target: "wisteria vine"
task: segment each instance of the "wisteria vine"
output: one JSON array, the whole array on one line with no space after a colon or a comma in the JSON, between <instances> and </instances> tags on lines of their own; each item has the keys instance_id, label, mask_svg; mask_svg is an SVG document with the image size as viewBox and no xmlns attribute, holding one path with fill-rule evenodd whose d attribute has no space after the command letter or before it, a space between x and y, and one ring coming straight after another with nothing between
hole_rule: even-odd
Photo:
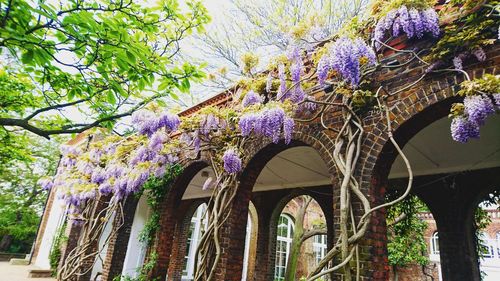
<instances>
[{"instance_id":1,"label":"wisteria vine","mask_svg":"<svg viewBox=\"0 0 500 281\"><path fill-rule=\"evenodd\" d=\"M485 123L487 117L500 110L500 76L486 75L478 81L471 80L461 66L465 55L438 67L424 60L416 50L397 50L386 43L392 38L403 35L410 39L418 39L428 36L438 39L441 34L438 15L433 7L422 5L417 7L402 5L389 11L376 23L372 36L373 47L360 37L341 37L315 52L322 54L314 64L314 52L293 47L286 53L286 61L281 60L264 76L265 84L261 92L243 87L233 92L234 100L224 108L207 107L190 116L182 117L164 112L157 107L140 110L131 117L136 133L126 137L92 135L96 138L79 145L63 146L61 150L62 158L54 179L43 178L40 182L44 189L57 189L58 197L68 205L68 212L74 224L82 226L84 243L75 248L69 255L58 276L59 280L71 280L72 276L85 274L90 270L82 261L95 258L100 253L91 247L101 236L107 221L112 219L119 222L123 217L121 204L126 197L138 193L150 178L163 178L170 167L202 156L207 159L215 175L204 182L203 189L212 191L206 214L208 224L196 252L195 280L212 280L222 255L221 242L221 230L228 218L238 186L238 176L248 159L244 152L247 145L255 140L267 139L275 143L290 143L296 123L318 121L326 131L332 133L335 145L332 156L340 177L340 234L338 240L307 278L311 281L342 269L346 280L361 279L359 266L352 272L350 261L359 258L359 243L367 231L370 213L401 201L411 191L412 173L410 163L393 137L386 99L414 86L430 73L446 71L462 73L466 78L459 93L464 100L451 108L451 137L460 143L479 136L479 127ZM360 186L361 180L355 175L365 134L364 115L368 112L373 115L378 113L385 124L387 136L405 162L410 177L406 192L395 201L378 206L372 206ZM389 67L377 58L376 52L386 49L407 55L408 60L397 66L401 67L414 61L430 68L417 81L395 92L381 85L374 92L369 76L374 70ZM333 89L318 100L309 91L311 84L322 88L329 87ZM332 112L338 113L343 124L333 127L325 121ZM356 200L362 203L364 213L360 216L354 216L352 204ZM478 48L469 53L481 61L485 60L484 49ZM453 64L455 68L445 68Z\"/></svg>"}]
</instances>

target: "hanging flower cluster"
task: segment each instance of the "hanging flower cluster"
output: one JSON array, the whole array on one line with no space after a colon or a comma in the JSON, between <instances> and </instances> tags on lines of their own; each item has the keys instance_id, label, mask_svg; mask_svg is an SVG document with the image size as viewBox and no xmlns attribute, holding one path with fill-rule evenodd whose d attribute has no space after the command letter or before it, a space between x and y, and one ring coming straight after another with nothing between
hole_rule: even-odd
<instances>
[{"instance_id":1,"label":"hanging flower cluster","mask_svg":"<svg viewBox=\"0 0 500 281\"><path fill-rule=\"evenodd\" d=\"M151 136L155 132L164 127L168 131L176 131L180 123L180 119L177 115L169 113L164 113L160 115L156 115L154 112L146 110L140 110L133 113L132 116L132 122L134 126L140 134Z\"/></svg>"},{"instance_id":2,"label":"hanging flower cluster","mask_svg":"<svg viewBox=\"0 0 500 281\"><path fill-rule=\"evenodd\" d=\"M361 38L351 39L347 37L342 37L333 43L328 49L328 53L322 56L318 64L317 73L318 79L320 84L324 84L325 80L328 76L329 71L333 70L340 74L346 81L350 83L353 88L355 88L359 85L361 77L361 65L374 65L376 62L376 57L373 51Z\"/></svg>"},{"instance_id":3,"label":"hanging flower cluster","mask_svg":"<svg viewBox=\"0 0 500 281\"><path fill-rule=\"evenodd\" d=\"M377 22L374 33L374 39L378 41L383 41L388 33L394 37L396 37L404 33L409 38L422 38L427 33L434 37L438 37L440 33L439 22L439 17L434 8L429 8L422 10L418 10L415 8L408 9L405 5L403 5L397 9L394 9L388 12L386 16L382 18ZM377 49L380 47L380 43L376 42Z\"/></svg>"},{"instance_id":4,"label":"hanging flower cluster","mask_svg":"<svg viewBox=\"0 0 500 281\"><path fill-rule=\"evenodd\" d=\"M239 122L239 126L242 136L248 136L253 133L258 136L270 137L274 143L279 143L282 133L287 144L291 141L294 124L293 118L287 116L284 109L278 106L273 106L271 107L265 108L257 112L251 112L241 115Z\"/></svg>"},{"instance_id":5,"label":"hanging flower cluster","mask_svg":"<svg viewBox=\"0 0 500 281\"><path fill-rule=\"evenodd\" d=\"M242 161L236 149L232 148L228 148L224 153L222 157L224 169L227 173L232 174L234 174L240 172L242 168Z\"/></svg>"},{"instance_id":6,"label":"hanging flower cluster","mask_svg":"<svg viewBox=\"0 0 500 281\"><path fill-rule=\"evenodd\" d=\"M451 126L451 132L452 138L456 141L464 143L471 138L479 138L480 126L485 124L487 117L493 114L500 109L500 76L487 74L480 79L470 81L466 81L461 84L462 89L458 94L465 96L462 103L454 104L451 110L451 115L454 117Z\"/></svg>"},{"instance_id":7,"label":"hanging flower cluster","mask_svg":"<svg viewBox=\"0 0 500 281\"><path fill-rule=\"evenodd\" d=\"M242 105L245 107L256 104L261 104L262 102L262 97L258 94L252 90L250 90L250 91L246 93L242 101Z\"/></svg>"}]
</instances>

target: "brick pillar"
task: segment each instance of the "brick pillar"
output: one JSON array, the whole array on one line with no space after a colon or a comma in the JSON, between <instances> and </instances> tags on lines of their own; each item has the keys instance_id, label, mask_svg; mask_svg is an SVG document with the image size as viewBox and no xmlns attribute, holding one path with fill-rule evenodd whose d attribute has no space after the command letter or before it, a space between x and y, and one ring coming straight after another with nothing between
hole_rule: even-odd
<instances>
[{"instance_id":1,"label":"brick pillar","mask_svg":"<svg viewBox=\"0 0 500 281\"><path fill-rule=\"evenodd\" d=\"M478 258L476 247L474 216L475 210L483 197L495 188L499 189L500 179L500 168L488 169L468 172L446 177L441 175L422 177L416 180L416 186L419 186L418 182L422 182L423 187L417 188L415 192L427 205L431 211L436 222L439 237L440 257L442 276L444 281L465 280L477 281L481 280Z\"/></svg>"},{"instance_id":2,"label":"brick pillar","mask_svg":"<svg viewBox=\"0 0 500 281\"><path fill-rule=\"evenodd\" d=\"M113 231L116 231L114 235L110 238L103 266L103 271L101 276L101 280L106 281L112 281L114 277L121 275L123 268L124 259L127 253L127 249L136 209L137 208L138 198L132 195L133 196L128 196L123 205L123 224L121 224L122 221L116 216L113 225Z\"/></svg>"},{"instance_id":3,"label":"brick pillar","mask_svg":"<svg viewBox=\"0 0 500 281\"><path fill-rule=\"evenodd\" d=\"M243 264L247 222L248 218L249 206L251 193L253 186L243 182L238 186L238 190L232 205L229 217L221 229L221 248L222 254L218 267L217 265L215 280L220 281L241 281L243 268Z\"/></svg>"},{"instance_id":4,"label":"brick pillar","mask_svg":"<svg viewBox=\"0 0 500 281\"><path fill-rule=\"evenodd\" d=\"M361 280L380 281L384 281L389 280L389 269L387 254L387 230L385 217L386 213L385 209L381 209L372 213L369 219L369 224L364 237L359 241L359 260L360 266L359 268ZM382 179L377 175L368 180L371 177L365 177L361 183L362 191L368 198L372 207L380 205L384 202L384 197L387 184L387 179ZM340 191L336 184L333 186L333 215L334 237L339 237L340 233ZM354 216L358 222L362 215L364 215L364 210L360 201L351 192L351 197ZM340 270L332 274L333 280L344 280L343 272ZM352 276L356 276L356 263L351 261L350 266ZM340 263L340 254L334 260L334 264ZM333 243L337 243L336 239Z\"/></svg>"}]
</instances>

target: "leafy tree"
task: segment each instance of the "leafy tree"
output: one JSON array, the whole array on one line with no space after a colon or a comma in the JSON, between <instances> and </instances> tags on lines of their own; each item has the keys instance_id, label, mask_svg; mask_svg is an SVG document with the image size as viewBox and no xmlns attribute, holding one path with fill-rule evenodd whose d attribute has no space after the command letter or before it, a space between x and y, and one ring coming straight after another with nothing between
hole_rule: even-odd
<instances>
[{"instance_id":1,"label":"leafy tree","mask_svg":"<svg viewBox=\"0 0 500 281\"><path fill-rule=\"evenodd\" d=\"M10 159L7 165L0 165L0 205L0 251L21 252L29 252L32 242L36 235L37 227L46 197L46 194L37 183L40 178L54 173L57 163L59 153L57 149L59 143L54 140L48 141L35 137L24 132L23 135L14 137L19 142L14 146L9 149L19 152L22 157L15 159ZM5 137L10 138L10 134Z\"/></svg>"},{"instance_id":2,"label":"leafy tree","mask_svg":"<svg viewBox=\"0 0 500 281\"><path fill-rule=\"evenodd\" d=\"M297 280L296 275L297 271L297 267L301 252L301 248L304 242L308 239L313 237L317 235L326 235L327 233L326 224L324 223L314 225L312 229L304 229L304 220L307 213L308 208L313 199L312 197L308 196L302 196L297 199L301 200L294 200L299 206L295 217L294 226L294 231L288 257L288 262L286 267L285 276L284 280Z\"/></svg>"},{"instance_id":3,"label":"leafy tree","mask_svg":"<svg viewBox=\"0 0 500 281\"><path fill-rule=\"evenodd\" d=\"M180 41L194 31L200 31L209 19L205 9L199 1L193 0L181 5L176 0L161 0L154 4L142 5L135 1L95 0L89 1L77 0L61 1L57 4L51 1L0 0L0 50L4 64L0 66L0 127L18 127L44 137L59 134L78 133L97 126L112 127L117 119L127 116L155 100L159 102L166 97L176 98L176 91L185 92L189 90L191 81L201 79L204 75L198 68L179 59Z\"/></svg>"},{"instance_id":4,"label":"leafy tree","mask_svg":"<svg viewBox=\"0 0 500 281\"><path fill-rule=\"evenodd\" d=\"M393 266L395 279L397 280L398 272L398 268L407 266L413 264L426 265L429 261L427 255L427 246L424 234L428 224L417 216L420 212L426 211L426 205L415 196L411 195L399 203L388 208L387 213L388 237L388 244L387 246L389 263ZM391 198L396 194L391 194L387 197ZM388 201L392 201L390 198Z\"/></svg>"}]
</instances>

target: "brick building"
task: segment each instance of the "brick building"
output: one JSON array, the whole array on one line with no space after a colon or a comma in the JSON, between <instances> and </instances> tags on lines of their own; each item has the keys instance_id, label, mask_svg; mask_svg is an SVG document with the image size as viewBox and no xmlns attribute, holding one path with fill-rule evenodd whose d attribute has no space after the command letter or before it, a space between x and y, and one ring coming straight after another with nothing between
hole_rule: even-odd
<instances>
[{"instance_id":1,"label":"brick building","mask_svg":"<svg viewBox=\"0 0 500 281\"><path fill-rule=\"evenodd\" d=\"M388 98L393 134L411 162L415 177L412 192L427 204L436 223L442 280L479 280L480 272L475 246L473 221L474 211L487 193L500 188L500 116L491 116L481 130L481 138L465 144L455 143L450 136L450 120L446 118L452 103L458 100L455 94L464 78L459 72L432 73L420 79L426 67L413 60L403 68L379 70L375 75L375 82L398 93ZM334 148L332 135L322 129L318 121L306 124L297 124L290 145L262 140L251 143L244 149L250 159L239 176L240 185L223 229L221 262L218 266L215 279L221 281L262 280L280 280L281 251L285 249L290 225L282 212L290 201L300 195L308 195L315 199L323 214L328 232L326 239L317 243L331 249L339 230L339 204L338 173L334 166L331 153ZM198 159L186 161L183 172L169 191L162 206L159 237L155 242L158 257L150 277L162 280L184 280L190 277L190 252L202 225L199 208L210 197L210 191L201 190L205 177L212 172L202 154ZM372 205L377 205L384 201L386 190L394 187L409 176L386 131L387 126L380 114L373 112L363 118L365 136L355 173L362 180L360 184L362 192L368 195ZM137 242L137 236L149 213L143 199L127 198L124 204L125 222L101 252L102 261L97 261L88 275L79 279L84 280L97 277L103 280L112 280L117 276L133 273L143 262L147 248ZM390 276L386 247L387 239L385 212L382 208L372 214L368 230L360 248L360 280L388 280ZM35 245L34 258L36 265L47 268L49 253L57 227L64 221L64 207L59 204L52 191L41 224L41 230ZM481 78L485 73L499 74L500 50L496 44L487 50L487 60L483 62L466 61L463 67L471 78ZM182 113L190 114L209 104L222 105L233 97L226 91ZM62 260L78 241L79 229L75 224L65 229L69 238L63 249ZM406 62L410 54L386 52L384 60L396 64ZM391 43L397 48L429 46L430 42L408 42L400 38ZM312 94L319 100L332 88L312 88ZM334 111L325 122L334 127L340 125ZM353 213L362 213L362 204L356 204ZM106 232L116 227L113 221L109 221ZM86 138L82 137L73 143L84 142Z\"/></svg>"}]
</instances>

